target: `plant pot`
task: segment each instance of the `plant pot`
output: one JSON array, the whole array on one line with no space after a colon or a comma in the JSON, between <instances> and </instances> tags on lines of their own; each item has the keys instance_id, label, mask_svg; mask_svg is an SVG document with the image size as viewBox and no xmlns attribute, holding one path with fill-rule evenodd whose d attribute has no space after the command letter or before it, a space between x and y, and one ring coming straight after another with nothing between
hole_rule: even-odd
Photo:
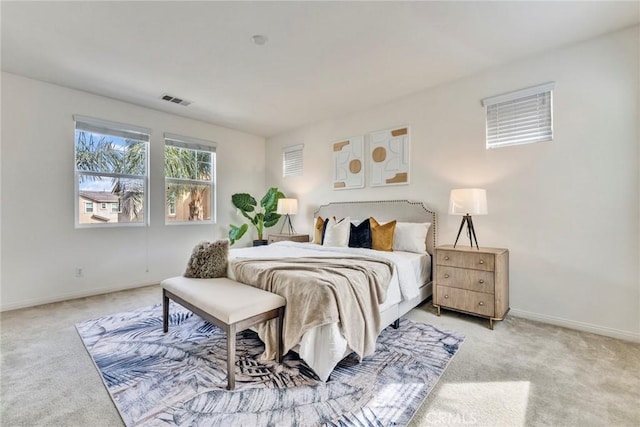
<instances>
[{"instance_id":1,"label":"plant pot","mask_svg":"<svg viewBox=\"0 0 640 427\"><path fill-rule=\"evenodd\" d=\"M268 240L264 239L260 240L253 240L253 246L259 246L268 245Z\"/></svg>"}]
</instances>

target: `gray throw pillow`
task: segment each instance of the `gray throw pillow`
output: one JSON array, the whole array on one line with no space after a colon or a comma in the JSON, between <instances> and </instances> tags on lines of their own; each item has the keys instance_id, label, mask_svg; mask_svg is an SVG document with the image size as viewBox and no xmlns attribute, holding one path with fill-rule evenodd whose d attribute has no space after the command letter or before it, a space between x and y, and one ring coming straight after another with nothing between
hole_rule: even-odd
<instances>
[{"instance_id":1,"label":"gray throw pillow","mask_svg":"<svg viewBox=\"0 0 640 427\"><path fill-rule=\"evenodd\" d=\"M196 245L193 250L184 275L185 277L194 278L210 278L225 277L226 275L229 246L229 240L224 239L212 242L202 242Z\"/></svg>"}]
</instances>

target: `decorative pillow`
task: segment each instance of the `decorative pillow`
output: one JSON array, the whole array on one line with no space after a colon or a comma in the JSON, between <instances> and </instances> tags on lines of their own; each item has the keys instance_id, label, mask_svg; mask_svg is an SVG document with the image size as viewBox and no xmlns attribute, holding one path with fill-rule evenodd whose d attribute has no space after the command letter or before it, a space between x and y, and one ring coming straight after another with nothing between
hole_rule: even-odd
<instances>
[{"instance_id":1,"label":"decorative pillow","mask_svg":"<svg viewBox=\"0 0 640 427\"><path fill-rule=\"evenodd\" d=\"M372 249L372 241L370 224L370 220L366 219L355 226L352 222L350 225L349 247L362 248Z\"/></svg>"},{"instance_id":2,"label":"decorative pillow","mask_svg":"<svg viewBox=\"0 0 640 427\"><path fill-rule=\"evenodd\" d=\"M194 248L186 270L183 276L193 278L210 278L225 277L226 275L229 246L229 240L225 239L209 243L205 241L197 244Z\"/></svg>"},{"instance_id":3,"label":"decorative pillow","mask_svg":"<svg viewBox=\"0 0 640 427\"><path fill-rule=\"evenodd\" d=\"M372 249L384 251L393 251L393 238L396 225L396 220L384 224L380 224L371 216L370 221L372 240Z\"/></svg>"},{"instance_id":4,"label":"decorative pillow","mask_svg":"<svg viewBox=\"0 0 640 427\"><path fill-rule=\"evenodd\" d=\"M323 244L324 242L326 230L329 220L329 218L327 218L326 220L325 218L323 225L321 235L321 239L320 244Z\"/></svg>"},{"instance_id":5,"label":"decorative pillow","mask_svg":"<svg viewBox=\"0 0 640 427\"><path fill-rule=\"evenodd\" d=\"M347 247L349 242L350 226L350 218L346 217L338 221L334 218L329 218L325 228L325 233L323 241L323 246Z\"/></svg>"},{"instance_id":6,"label":"decorative pillow","mask_svg":"<svg viewBox=\"0 0 640 427\"><path fill-rule=\"evenodd\" d=\"M326 221L321 217L316 217L314 223L314 228L313 226L314 234L313 243L320 244L322 244L322 238L324 233Z\"/></svg>"},{"instance_id":7,"label":"decorative pillow","mask_svg":"<svg viewBox=\"0 0 640 427\"><path fill-rule=\"evenodd\" d=\"M431 223L412 223L398 222L395 229L393 241L393 250L412 252L424 254L426 251L426 237Z\"/></svg>"}]
</instances>

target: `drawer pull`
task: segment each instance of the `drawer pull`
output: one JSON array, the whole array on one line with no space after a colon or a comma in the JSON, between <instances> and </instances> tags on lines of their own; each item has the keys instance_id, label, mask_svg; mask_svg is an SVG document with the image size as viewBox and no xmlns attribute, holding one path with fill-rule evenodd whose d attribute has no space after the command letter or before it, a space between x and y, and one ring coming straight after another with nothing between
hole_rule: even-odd
<instances>
[{"instance_id":1,"label":"drawer pull","mask_svg":"<svg viewBox=\"0 0 640 427\"><path fill-rule=\"evenodd\" d=\"M484 306L484 302L482 301L480 301L479 304L479 306Z\"/></svg>"},{"instance_id":2,"label":"drawer pull","mask_svg":"<svg viewBox=\"0 0 640 427\"><path fill-rule=\"evenodd\" d=\"M444 259L445 260L449 260L450 259L449 256L445 256Z\"/></svg>"},{"instance_id":3,"label":"drawer pull","mask_svg":"<svg viewBox=\"0 0 640 427\"><path fill-rule=\"evenodd\" d=\"M480 284L484 284L485 281L482 279L480 279L479 282Z\"/></svg>"},{"instance_id":4,"label":"drawer pull","mask_svg":"<svg viewBox=\"0 0 640 427\"><path fill-rule=\"evenodd\" d=\"M444 297L446 299L450 298L449 297L449 296L445 294Z\"/></svg>"},{"instance_id":5,"label":"drawer pull","mask_svg":"<svg viewBox=\"0 0 640 427\"><path fill-rule=\"evenodd\" d=\"M482 260L479 261L480 264L484 264L484 261Z\"/></svg>"},{"instance_id":6,"label":"drawer pull","mask_svg":"<svg viewBox=\"0 0 640 427\"><path fill-rule=\"evenodd\" d=\"M450 277L449 274L445 274L444 277L445 278L449 278Z\"/></svg>"}]
</instances>

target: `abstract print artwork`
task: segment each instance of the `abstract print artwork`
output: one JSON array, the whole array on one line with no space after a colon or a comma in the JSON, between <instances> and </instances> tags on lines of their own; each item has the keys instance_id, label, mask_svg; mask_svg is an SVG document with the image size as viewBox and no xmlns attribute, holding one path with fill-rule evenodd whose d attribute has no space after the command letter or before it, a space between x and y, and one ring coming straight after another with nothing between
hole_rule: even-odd
<instances>
[{"instance_id":1,"label":"abstract print artwork","mask_svg":"<svg viewBox=\"0 0 640 427\"><path fill-rule=\"evenodd\" d=\"M357 136L350 138L341 140L333 144L333 189L345 189L360 188L364 187L364 136Z\"/></svg>"},{"instance_id":2,"label":"abstract print artwork","mask_svg":"<svg viewBox=\"0 0 640 427\"><path fill-rule=\"evenodd\" d=\"M369 133L369 152L370 174L370 183L372 187L379 186L409 184L409 178L410 155L409 148L410 139L408 126Z\"/></svg>"}]
</instances>

